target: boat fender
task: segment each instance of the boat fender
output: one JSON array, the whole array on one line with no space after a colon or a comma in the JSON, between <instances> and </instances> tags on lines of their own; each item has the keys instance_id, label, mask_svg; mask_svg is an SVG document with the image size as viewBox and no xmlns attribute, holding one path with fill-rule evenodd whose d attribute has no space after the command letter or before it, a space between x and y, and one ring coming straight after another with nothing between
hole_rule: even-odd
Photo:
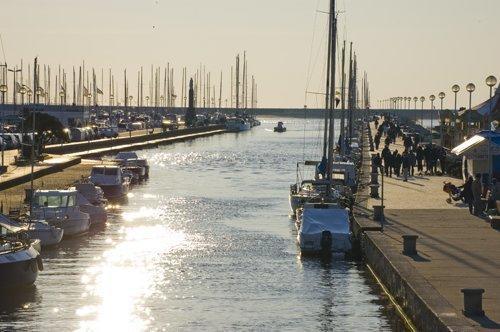
<instances>
[{"instance_id":1,"label":"boat fender","mask_svg":"<svg viewBox=\"0 0 500 332\"><path fill-rule=\"evenodd\" d=\"M39 254L36 258L37 266L39 271L43 271L44 269L42 259L40 255Z\"/></svg>"},{"instance_id":2,"label":"boat fender","mask_svg":"<svg viewBox=\"0 0 500 332\"><path fill-rule=\"evenodd\" d=\"M323 231L321 235L321 250L323 254L327 254L331 252L332 240L332 236L330 231Z\"/></svg>"}]
</instances>

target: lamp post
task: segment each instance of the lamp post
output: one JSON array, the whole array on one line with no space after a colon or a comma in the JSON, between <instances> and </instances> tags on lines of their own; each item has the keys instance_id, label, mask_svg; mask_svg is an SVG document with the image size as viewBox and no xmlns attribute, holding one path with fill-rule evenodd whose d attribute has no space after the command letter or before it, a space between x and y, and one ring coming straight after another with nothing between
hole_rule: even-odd
<instances>
[{"instance_id":1,"label":"lamp post","mask_svg":"<svg viewBox=\"0 0 500 332\"><path fill-rule=\"evenodd\" d=\"M21 69L17 69L17 67L13 68L15 69L9 69L7 70L13 73L13 103L15 106L16 102L16 97L17 89L16 85L17 79L16 81L17 73L17 72L21 72Z\"/></svg>"},{"instance_id":2,"label":"lamp post","mask_svg":"<svg viewBox=\"0 0 500 332\"><path fill-rule=\"evenodd\" d=\"M423 128L424 126L424 121L423 123L424 113L423 111L424 107L425 97L423 96L420 97L421 107L421 124Z\"/></svg>"},{"instance_id":3,"label":"lamp post","mask_svg":"<svg viewBox=\"0 0 500 332\"><path fill-rule=\"evenodd\" d=\"M492 115L493 99L492 101L493 93L493 88L497 83L497 79L495 76L491 75L486 78L486 84L490 89L490 99L489 106L488 123L491 128Z\"/></svg>"},{"instance_id":4,"label":"lamp post","mask_svg":"<svg viewBox=\"0 0 500 332\"><path fill-rule=\"evenodd\" d=\"M2 104L5 104L5 96L8 90L8 88L6 84L2 84L1 86L0 84L0 92L2 95Z\"/></svg>"},{"instance_id":5,"label":"lamp post","mask_svg":"<svg viewBox=\"0 0 500 332\"><path fill-rule=\"evenodd\" d=\"M28 100L28 104L31 104L31 98L33 94L32 90L29 88L27 90Z\"/></svg>"},{"instance_id":6,"label":"lamp post","mask_svg":"<svg viewBox=\"0 0 500 332\"><path fill-rule=\"evenodd\" d=\"M150 100L149 96L146 96L145 99L146 99L147 107L149 107L149 98Z\"/></svg>"},{"instance_id":7,"label":"lamp post","mask_svg":"<svg viewBox=\"0 0 500 332\"><path fill-rule=\"evenodd\" d=\"M439 115L440 121L440 144L443 148L443 128L444 124L443 113L443 101L445 97L446 96L444 92L440 92L438 95L438 96L440 100L440 111Z\"/></svg>"},{"instance_id":8,"label":"lamp post","mask_svg":"<svg viewBox=\"0 0 500 332\"><path fill-rule=\"evenodd\" d=\"M60 105L64 104L63 103L63 99L65 94L63 90L62 89L59 93L60 101Z\"/></svg>"},{"instance_id":9,"label":"lamp post","mask_svg":"<svg viewBox=\"0 0 500 332\"><path fill-rule=\"evenodd\" d=\"M460 86L456 84L452 86L452 91L455 95L454 104L454 110L457 111L457 94L460 90Z\"/></svg>"},{"instance_id":10,"label":"lamp post","mask_svg":"<svg viewBox=\"0 0 500 332\"><path fill-rule=\"evenodd\" d=\"M467 117L467 136L469 136L470 132L471 113L472 111L472 94L475 90L476 86L472 83L468 83L470 84L467 84L466 89L469 93L469 111Z\"/></svg>"},{"instance_id":11,"label":"lamp post","mask_svg":"<svg viewBox=\"0 0 500 332\"><path fill-rule=\"evenodd\" d=\"M41 94L42 96L44 91L43 88L39 86L36 90L35 93L37 97L36 96L37 101L35 102L40 103L39 101Z\"/></svg>"},{"instance_id":12,"label":"lamp post","mask_svg":"<svg viewBox=\"0 0 500 332\"><path fill-rule=\"evenodd\" d=\"M21 95L21 104L24 105L24 96L27 92L27 90L25 86L26 85L22 85L19 91L19 92Z\"/></svg>"},{"instance_id":13,"label":"lamp post","mask_svg":"<svg viewBox=\"0 0 500 332\"><path fill-rule=\"evenodd\" d=\"M434 104L434 100L437 98L433 94L429 96L429 100L431 101L431 115L430 132L431 136L430 141L432 145L433 142L433 120Z\"/></svg>"},{"instance_id":14,"label":"lamp post","mask_svg":"<svg viewBox=\"0 0 500 332\"><path fill-rule=\"evenodd\" d=\"M495 76L491 75L486 78L486 85L489 86L490 90L489 110L488 119L488 123L491 130L492 112L493 103L492 98L492 91L493 87L497 84L497 79ZM492 178L492 173L491 142L491 137L488 137L488 158L489 174L488 179L490 183Z\"/></svg>"}]
</instances>

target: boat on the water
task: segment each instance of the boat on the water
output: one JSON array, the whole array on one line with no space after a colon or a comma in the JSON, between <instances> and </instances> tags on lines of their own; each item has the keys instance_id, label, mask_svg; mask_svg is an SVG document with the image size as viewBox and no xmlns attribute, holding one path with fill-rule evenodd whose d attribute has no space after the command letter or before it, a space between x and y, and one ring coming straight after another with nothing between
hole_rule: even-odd
<instances>
[{"instance_id":1,"label":"boat on the water","mask_svg":"<svg viewBox=\"0 0 500 332\"><path fill-rule=\"evenodd\" d=\"M4 236L0 236L0 289L7 290L33 285L36 280L38 275L38 272L43 270L43 264L39 252L33 248L33 246L28 240L16 240L10 239Z\"/></svg>"},{"instance_id":2,"label":"boat on the water","mask_svg":"<svg viewBox=\"0 0 500 332\"><path fill-rule=\"evenodd\" d=\"M104 196L108 199L118 199L122 198L126 196L128 192L131 180L129 176L125 176L125 175L121 167L116 165L99 165L97 166L93 166L90 177L90 181L95 185L100 187L104 191Z\"/></svg>"},{"instance_id":3,"label":"boat on the water","mask_svg":"<svg viewBox=\"0 0 500 332\"><path fill-rule=\"evenodd\" d=\"M283 123L282 121L279 121L276 127L274 127L274 132L276 132L281 133L286 132L286 128Z\"/></svg>"},{"instance_id":4,"label":"boat on the water","mask_svg":"<svg viewBox=\"0 0 500 332\"><path fill-rule=\"evenodd\" d=\"M329 255L333 253L346 253L350 252L352 247L351 238L351 229L349 215L349 210L333 203L306 203L302 211L298 215L297 219L298 233L297 240L302 254L323 255Z\"/></svg>"},{"instance_id":5,"label":"boat on the water","mask_svg":"<svg viewBox=\"0 0 500 332\"><path fill-rule=\"evenodd\" d=\"M64 230L64 237L75 236L88 232L90 225L90 215L81 211L78 205L77 200L78 191L74 190L36 190L33 196L32 219L40 219L44 220L51 225Z\"/></svg>"},{"instance_id":6,"label":"boat on the water","mask_svg":"<svg viewBox=\"0 0 500 332\"><path fill-rule=\"evenodd\" d=\"M225 123L226 129L229 132L239 132L249 130L251 127L250 123L248 122L244 119L235 117L236 118L228 118Z\"/></svg>"},{"instance_id":7,"label":"boat on the water","mask_svg":"<svg viewBox=\"0 0 500 332\"><path fill-rule=\"evenodd\" d=\"M5 235L13 235L17 236L21 234L26 234L29 239L33 241L38 240L41 247L46 247L58 244L62 239L64 231L61 229L54 226L50 225L44 220L14 220L0 213L0 234ZM37 249L35 243L35 249Z\"/></svg>"},{"instance_id":8,"label":"boat on the water","mask_svg":"<svg viewBox=\"0 0 500 332\"><path fill-rule=\"evenodd\" d=\"M119 162L122 167L127 169L131 171L136 176L138 180L146 179L149 175L149 165L146 158L139 158L136 152L122 151L117 154L112 160Z\"/></svg>"},{"instance_id":9,"label":"boat on the water","mask_svg":"<svg viewBox=\"0 0 500 332\"><path fill-rule=\"evenodd\" d=\"M107 201L104 197L104 193L102 189L94 184L89 182L83 183L78 183L73 187L68 189L77 191L77 204L80 210L85 213L89 214L90 218L90 225L102 224L107 221L107 216L106 207Z\"/></svg>"}]
</instances>

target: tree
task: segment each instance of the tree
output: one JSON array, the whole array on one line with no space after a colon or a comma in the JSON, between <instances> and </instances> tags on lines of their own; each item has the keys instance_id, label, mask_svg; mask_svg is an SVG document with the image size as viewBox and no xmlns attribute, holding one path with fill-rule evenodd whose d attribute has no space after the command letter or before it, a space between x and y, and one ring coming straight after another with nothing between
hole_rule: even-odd
<instances>
[{"instance_id":1,"label":"tree","mask_svg":"<svg viewBox=\"0 0 500 332\"><path fill-rule=\"evenodd\" d=\"M54 137L60 140L65 140L66 135L64 131L64 127L58 119L48 114L40 112L36 112L35 124L35 128L36 132L41 133L45 133L44 137ZM32 121L33 114L33 110L27 109L22 110L23 126L26 132L30 132L32 129L33 119Z\"/></svg>"}]
</instances>

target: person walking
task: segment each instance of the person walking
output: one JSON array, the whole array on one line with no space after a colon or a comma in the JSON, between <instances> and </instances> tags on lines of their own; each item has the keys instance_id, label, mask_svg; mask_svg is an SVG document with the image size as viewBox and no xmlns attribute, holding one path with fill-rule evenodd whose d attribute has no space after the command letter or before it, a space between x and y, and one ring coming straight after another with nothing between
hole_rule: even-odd
<instances>
[{"instance_id":1,"label":"person walking","mask_svg":"<svg viewBox=\"0 0 500 332\"><path fill-rule=\"evenodd\" d=\"M385 174L387 176L392 177L392 155L391 153L388 145L386 145L382 151L382 158L384 162Z\"/></svg>"},{"instance_id":2,"label":"person walking","mask_svg":"<svg viewBox=\"0 0 500 332\"><path fill-rule=\"evenodd\" d=\"M399 150L395 150L392 155L392 162L394 173L397 177L400 177L400 172L402 160L401 156L398 151Z\"/></svg>"},{"instance_id":3,"label":"person walking","mask_svg":"<svg viewBox=\"0 0 500 332\"><path fill-rule=\"evenodd\" d=\"M426 174L431 174L432 172L432 152L430 144L427 144L424 150L424 156L426 167Z\"/></svg>"},{"instance_id":4,"label":"person walking","mask_svg":"<svg viewBox=\"0 0 500 332\"><path fill-rule=\"evenodd\" d=\"M377 132L374 138L374 141L376 150L380 149L379 148L381 136L380 132Z\"/></svg>"},{"instance_id":5,"label":"person walking","mask_svg":"<svg viewBox=\"0 0 500 332\"><path fill-rule=\"evenodd\" d=\"M423 165L424 155L424 151L421 145L419 145L416 149L416 153L417 169L419 173L420 176L422 176L423 172Z\"/></svg>"},{"instance_id":6,"label":"person walking","mask_svg":"<svg viewBox=\"0 0 500 332\"><path fill-rule=\"evenodd\" d=\"M408 152L408 151L405 150L403 153L402 158L403 176L403 181L406 182L408 181L408 178L410 170L411 165L410 156Z\"/></svg>"},{"instance_id":7,"label":"person walking","mask_svg":"<svg viewBox=\"0 0 500 332\"><path fill-rule=\"evenodd\" d=\"M414 151L412 150L409 151L410 167L411 175L413 178L414 174L414 169L416 165L416 156Z\"/></svg>"},{"instance_id":8,"label":"person walking","mask_svg":"<svg viewBox=\"0 0 500 332\"><path fill-rule=\"evenodd\" d=\"M474 206L474 215L478 216L481 215L482 211L483 211L482 204L482 188L481 175L479 172L472 183L471 187L473 196Z\"/></svg>"},{"instance_id":9,"label":"person walking","mask_svg":"<svg viewBox=\"0 0 500 332\"><path fill-rule=\"evenodd\" d=\"M472 176L469 176L466 181L463 185L458 187L458 188L462 188L459 198L462 199L462 197L464 201L468 206L470 214L474 214L473 205L474 199L472 190L472 186L473 180Z\"/></svg>"}]
</instances>

